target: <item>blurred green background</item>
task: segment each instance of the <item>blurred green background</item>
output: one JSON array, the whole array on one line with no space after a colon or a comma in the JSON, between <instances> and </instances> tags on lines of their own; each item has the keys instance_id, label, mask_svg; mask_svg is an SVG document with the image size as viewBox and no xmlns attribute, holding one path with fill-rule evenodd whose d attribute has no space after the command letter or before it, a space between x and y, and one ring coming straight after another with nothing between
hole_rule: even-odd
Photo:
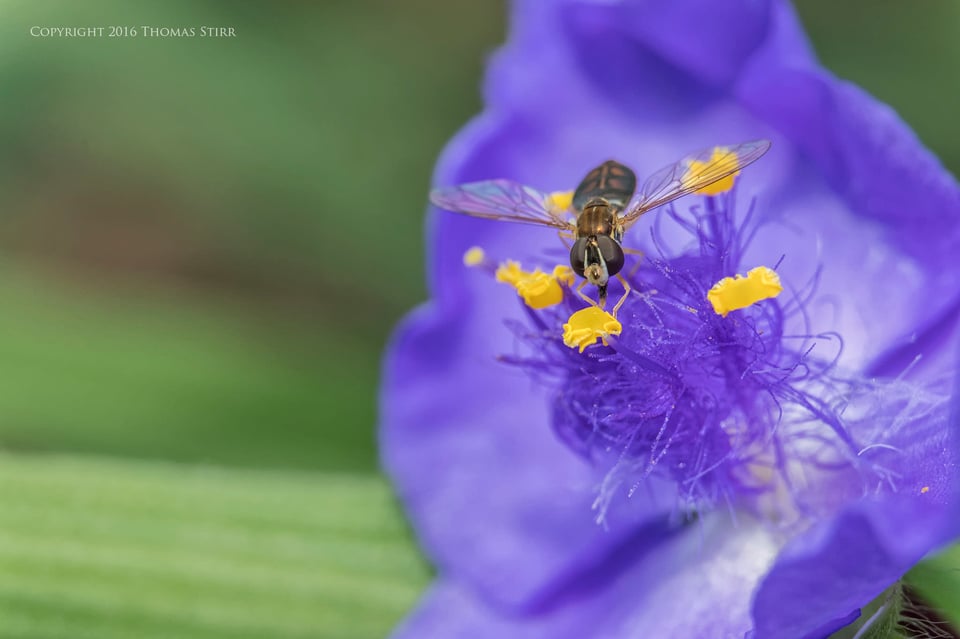
<instances>
[{"instance_id":1,"label":"blurred green background","mask_svg":"<svg viewBox=\"0 0 960 639\"><path fill-rule=\"evenodd\" d=\"M432 165L445 142L481 105L477 90L485 57L503 37L506 13L500 4L454 0L284 2L4 0L0 8L0 314L0 548L0 636L383 637L430 580L377 468L374 440L379 360L388 332L401 315L424 298L422 218ZM826 66L892 104L956 173L960 166L956 108L960 101L960 2L928 0L920 9L890 0L816 1L797 7ZM233 26L235 38L31 38L33 26Z\"/></svg>"}]
</instances>

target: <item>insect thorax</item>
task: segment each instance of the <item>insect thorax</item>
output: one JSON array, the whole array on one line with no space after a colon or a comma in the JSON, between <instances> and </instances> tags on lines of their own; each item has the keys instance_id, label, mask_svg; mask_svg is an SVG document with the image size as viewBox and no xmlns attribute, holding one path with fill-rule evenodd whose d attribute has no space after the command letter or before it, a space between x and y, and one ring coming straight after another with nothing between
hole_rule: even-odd
<instances>
[{"instance_id":1,"label":"insect thorax","mask_svg":"<svg viewBox=\"0 0 960 639\"><path fill-rule=\"evenodd\" d=\"M589 201L583 209L577 219L577 237L600 236L613 236L616 229L616 210L612 205L602 198L596 198Z\"/></svg>"}]
</instances>

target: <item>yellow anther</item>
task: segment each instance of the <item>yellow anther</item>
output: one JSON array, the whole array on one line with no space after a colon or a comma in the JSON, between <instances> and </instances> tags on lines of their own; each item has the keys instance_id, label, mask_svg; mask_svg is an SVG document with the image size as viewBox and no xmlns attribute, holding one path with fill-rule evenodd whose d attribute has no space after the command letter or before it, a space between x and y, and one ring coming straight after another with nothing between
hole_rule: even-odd
<instances>
[{"instance_id":1,"label":"yellow anther","mask_svg":"<svg viewBox=\"0 0 960 639\"><path fill-rule=\"evenodd\" d=\"M925 486L920 490L921 494L926 494L930 490L929 486Z\"/></svg>"},{"instance_id":2,"label":"yellow anther","mask_svg":"<svg viewBox=\"0 0 960 639\"><path fill-rule=\"evenodd\" d=\"M466 251L463 256L463 264L469 267L473 267L482 264L485 258L485 253L483 249L475 245Z\"/></svg>"},{"instance_id":3,"label":"yellow anther","mask_svg":"<svg viewBox=\"0 0 960 639\"><path fill-rule=\"evenodd\" d=\"M777 273L768 267L760 266L749 271L746 276L725 277L715 284L707 293L707 297L716 313L726 317L729 312L747 307L761 300L775 297L781 293L783 289Z\"/></svg>"},{"instance_id":4,"label":"yellow anther","mask_svg":"<svg viewBox=\"0 0 960 639\"><path fill-rule=\"evenodd\" d=\"M552 275L558 282L565 284L569 287L573 285L575 281L575 275L573 271L570 267L562 265L557 265L554 269Z\"/></svg>"},{"instance_id":5,"label":"yellow anther","mask_svg":"<svg viewBox=\"0 0 960 639\"><path fill-rule=\"evenodd\" d=\"M563 290L561 284L572 285L574 281L574 275L571 269L565 266L557 266L550 275L537 269L532 272L523 271L519 263L508 260L498 268L495 275L497 281L507 283L514 287L527 305L535 309L543 309L560 303L563 298Z\"/></svg>"},{"instance_id":6,"label":"yellow anther","mask_svg":"<svg viewBox=\"0 0 960 639\"><path fill-rule=\"evenodd\" d=\"M691 160L688 169L681 181L686 185L701 180L705 175L721 173L734 168L739 164L736 154L723 147L715 147L710 159L706 161ZM695 191L696 194L714 196L726 192L733 188L736 176L740 174L738 170L721 179Z\"/></svg>"},{"instance_id":7,"label":"yellow anther","mask_svg":"<svg viewBox=\"0 0 960 639\"><path fill-rule=\"evenodd\" d=\"M572 206L572 202L574 191L557 191L548 195L546 203L547 209L555 212L567 212Z\"/></svg>"},{"instance_id":8,"label":"yellow anther","mask_svg":"<svg viewBox=\"0 0 960 639\"><path fill-rule=\"evenodd\" d=\"M563 336L564 344L571 348L578 347L581 353L590 345L595 343L599 337L604 346L608 345L607 338L612 335L621 335L622 325L610 314L598 307L592 306L574 312L563 326L564 331Z\"/></svg>"}]
</instances>

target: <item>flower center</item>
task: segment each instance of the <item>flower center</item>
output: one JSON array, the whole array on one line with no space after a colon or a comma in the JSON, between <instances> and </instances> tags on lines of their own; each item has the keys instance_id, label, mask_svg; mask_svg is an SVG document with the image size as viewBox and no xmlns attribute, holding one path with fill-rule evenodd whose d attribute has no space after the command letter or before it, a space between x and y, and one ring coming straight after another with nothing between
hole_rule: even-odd
<instances>
[{"instance_id":1,"label":"flower center","mask_svg":"<svg viewBox=\"0 0 960 639\"><path fill-rule=\"evenodd\" d=\"M658 212L655 224L676 224L691 235L687 248L674 253L662 247L656 226L652 231L655 247L626 278L632 290L615 317L570 289L575 279L567 267L556 267L552 273L524 271L517 262L506 262L496 270L496 279L512 286L534 312L532 329L510 324L533 355L523 357L501 356L501 360L525 368L550 388L554 432L573 450L607 470L598 501L601 519L614 495L627 493L652 474L672 480L686 508L703 509L722 503L749 503L769 516L772 510L781 518L815 507L793 490L799 476L806 482L810 469L850 469L847 484L875 484L885 479L884 470L866 451L884 439L865 425L877 420L875 413L856 421L849 407L854 397L874 398L875 388L863 380L839 377L832 359L817 359L810 353L817 339L838 344L839 338L785 335L786 322L806 317L803 299L774 300L784 289L773 269L761 265L737 276L752 231L735 224L733 193L710 198L683 215L674 210Z\"/></svg>"}]
</instances>

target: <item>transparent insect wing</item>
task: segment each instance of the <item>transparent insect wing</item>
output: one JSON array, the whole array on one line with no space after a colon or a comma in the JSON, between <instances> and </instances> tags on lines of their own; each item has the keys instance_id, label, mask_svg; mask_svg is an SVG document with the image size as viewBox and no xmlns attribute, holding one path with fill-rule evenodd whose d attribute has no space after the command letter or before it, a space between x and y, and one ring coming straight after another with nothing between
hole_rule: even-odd
<instances>
[{"instance_id":1,"label":"transparent insect wing","mask_svg":"<svg viewBox=\"0 0 960 639\"><path fill-rule=\"evenodd\" d=\"M564 212L553 209L550 205L550 196L533 188L510 181L499 179L434 189L430 195L431 202L442 209L481 218L542 225L567 230L572 228L572 224L563 218Z\"/></svg>"},{"instance_id":2,"label":"transparent insect wing","mask_svg":"<svg viewBox=\"0 0 960 639\"><path fill-rule=\"evenodd\" d=\"M737 172L758 159L770 148L770 142L766 140L758 140L732 146L712 147L686 157L652 174L644 183L627 206L620 221L626 229L644 213L686 195L693 193Z\"/></svg>"}]
</instances>

